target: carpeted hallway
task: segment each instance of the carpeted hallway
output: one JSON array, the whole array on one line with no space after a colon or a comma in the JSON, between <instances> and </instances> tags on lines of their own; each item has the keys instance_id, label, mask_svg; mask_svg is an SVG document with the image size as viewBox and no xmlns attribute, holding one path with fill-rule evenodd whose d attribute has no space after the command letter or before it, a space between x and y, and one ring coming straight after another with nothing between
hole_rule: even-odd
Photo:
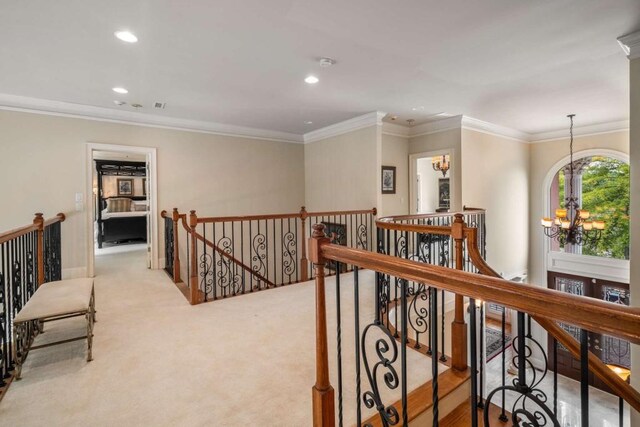
<instances>
[{"instance_id":1,"label":"carpeted hallway","mask_svg":"<svg viewBox=\"0 0 640 427\"><path fill-rule=\"evenodd\" d=\"M98 257L95 283L97 316L94 343L94 361L85 363L85 341L32 351L23 369L23 380L13 383L0 405L0 426L306 426L311 424L311 390L315 376L314 284L310 282L191 307L163 271L146 270L144 248L124 253L108 253ZM351 275L344 275L342 293L345 425L353 424L355 415L353 289ZM70 319L47 324L39 340L53 340L65 335L82 335L85 326L82 319ZM409 350L409 391L429 379L430 359ZM361 272L361 327L373 319L373 272ZM327 292L332 381L335 387L335 282L331 277L327 282ZM385 401L391 402L400 394L385 394ZM363 391L369 389L362 369Z\"/></svg>"}]
</instances>

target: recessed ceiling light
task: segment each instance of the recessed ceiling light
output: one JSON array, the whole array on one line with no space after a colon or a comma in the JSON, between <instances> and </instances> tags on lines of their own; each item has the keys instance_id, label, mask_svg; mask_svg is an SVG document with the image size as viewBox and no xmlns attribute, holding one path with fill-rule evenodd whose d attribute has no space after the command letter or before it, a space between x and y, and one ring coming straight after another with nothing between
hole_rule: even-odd
<instances>
[{"instance_id":1,"label":"recessed ceiling light","mask_svg":"<svg viewBox=\"0 0 640 427\"><path fill-rule=\"evenodd\" d=\"M315 84L319 82L319 80L316 76L310 75L306 77L304 81L309 84Z\"/></svg>"},{"instance_id":2,"label":"recessed ceiling light","mask_svg":"<svg viewBox=\"0 0 640 427\"><path fill-rule=\"evenodd\" d=\"M119 106L121 106L126 105L126 102L118 100L114 100L113 103Z\"/></svg>"},{"instance_id":3,"label":"recessed ceiling light","mask_svg":"<svg viewBox=\"0 0 640 427\"><path fill-rule=\"evenodd\" d=\"M117 38L125 42L132 43L138 42L138 38L132 33L128 31L117 31L114 33Z\"/></svg>"},{"instance_id":4,"label":"recessed ceiling light","mask_svg":"<svg viewBox=\"0 0 640 427\"><path fill-rule=\"evenodd\" d=\"M128 90L124 88L120 87L114 87L112 90L117 93L122 94L127 94L128 92Z\"/></svg>"},{"instance_id":5,"label":"recessed ceiling light","mask_svg":"<svg viewBox=\"0 0 640 427\"><path fill-rule=\"evenodd\" d=\"M305 121L304 124L309 125L314 123L311 121Z\"/></svg>"}]
</instances>

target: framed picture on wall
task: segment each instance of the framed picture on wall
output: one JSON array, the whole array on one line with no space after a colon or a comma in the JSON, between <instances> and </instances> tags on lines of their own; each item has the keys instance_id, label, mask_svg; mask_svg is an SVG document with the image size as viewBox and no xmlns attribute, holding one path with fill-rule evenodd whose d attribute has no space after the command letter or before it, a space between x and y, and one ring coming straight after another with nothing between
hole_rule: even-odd
<instances>
[{"instance_id":1,"label":"framed picture on wall","mask_svg":"<svg viewBox=\"0 0 640 427\"><path fill-rule=\"evenodd\" d=\"M440 178L438 183L439 187L439 208L445 208L450 209L450 183L449 178Z\"/></svg>"},{"instance_id":2,"label":"framed picture on wall","mask_svg":"<svg viewBox=\"0 0 640 427\"><path fill-rule=\"evenodd\" d=\"M143 178L142 181L142 187L143 195L146 196L147 194L147 182L146 178Z\"/></svg>"},{"instance_id":3,"label":"framed picture on wall","mask_svg":"<svg viewBox=\"0 0 640 427\"><path fill-rule=\"evenodd\" d=\"M133 179L124 179L121 178L117 179L117 192L118 196L132 196L133 194Z\"/></svg>"},{"instance_id":4,"label":"framed picture on wall","mask_svg":"<svg viewBox=\"0 0 640 427\"><path fill-rule=\"evenodd\" d=\"M382 166L381 171L381 190L382 194L396 194L396 167L392 166Z\"/></svg>"}]
</instances>

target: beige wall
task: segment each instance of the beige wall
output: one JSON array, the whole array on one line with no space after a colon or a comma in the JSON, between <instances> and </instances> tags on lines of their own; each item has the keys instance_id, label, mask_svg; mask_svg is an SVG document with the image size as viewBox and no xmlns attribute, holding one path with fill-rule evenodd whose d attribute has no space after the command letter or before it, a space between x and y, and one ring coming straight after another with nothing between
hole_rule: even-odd
<instances>
[{"instance_id":1,"label":"beige wall","mask_svg":"<svg viewBox=\"0 0 640 427\"><path fill-rule=\"evenodd\" d=\"M630 86L631 90L630 103L630 161L631 183L631 215L632 221L637 221L640 216L640 58L630 62ZM631 305L640 307L640 228L634 223L631 227L631 253L630 274ZM638 372L640 368L640 346L633 344L632 359L632 372ZM631 425L640 425L640 414L632 409L632 418ZM632 383L636 389L640 389L640 375L632 375Z\"/></svg>"},{"instance_id":2,"label":"beige wall","mask_svg":"<svg viewBox=\"0 0 640 427\"><path fill-rule=\"evenodd\" d=\"M463 129L462 134L462 203L466 206L486 209L487 247L487 262L497 271L509 278L527 272L528 258L528 216L529 144L489 134Z\"/></svg>"},{"instance_id":3,"label":"beige wall","mask_svg":"<svg viewBox=\"0 0 640 427\"><path fill-rule=\"evenodd\" d=\"M75 193L84 193L86 185L86 142L94 142L151 147L157 147L158 169L158 206L160 210L178 207L182 212L193 208L202 216L280 212L297 212L304 201L304 147L300 144L283 143L78 119L16 112L0 111L0 198L3 208L0 217L0 230L6 230L31 222L34 212L42 211L48 218L58 212L67 212L68 218L63 225L63 268L77 268L86 266L86 212L75 212ZM84 194L85 208L90 197ZM163 228L159 227L160 238L162 243Z\"/></svg>"},{"instance_id":4,"label":"beige wall","mask_svg":"<svg viewBox=\"0 0 640 427\"><path fill-rule=\"evenodd\" d=\"M550 215L544 212L544 199L547 189L543 189L545 178L553 166L569 154L569 138L559 140L530 144L530 176L529 191L530 209L529 228L530 232L529 273L529 283L546 287L546 274L544 270L544 255L543 240L544 236L540 221L543 216ZM591 149L606 149L629 154L629 134L627 130L619 132L574 138L574 153Z\"/></svg>"},{"instance_id":5,"label":"beige wall","mask_svg":"<svg viewBox=\"0 0 640 427\"><path fill-rule=\"evenodd\" d=\"M366 128L306 144L304 148L304 177L306 208L310 211L365 209L378 206L379 171L377 166L379 161L378 155L379 149L379 125Z\"/></svg>"},{"instance_id":6,"label":"beige wall","mask_svg":"<svg viewBox=\"0 0 640 427\"><path fill-rule=\"evenodd\" d=\"M460 128L410 138L409 143L409 154L441 150L448 150L452 158L452 165L449 175L452 181L451 186L452 195L451 206L451 211L457 211L462 209L462 200L461 196L462 192L461 181L462 166L461 153L461 142L462 136Z\"/></svg>"},{"instance_id":7,"label":"beige wall","mask_svg":"<svg viewBox=\"0 0 640 427\"><path fill-rule=\"evenodd\" d=\"M408 157L409 143L407 138L392 135L382 134L381 141L381 166L396 166L396 194L381 194L381 202L378 211L378 216L383 217L393 215L408 215L409 205L409 162ZM378 191L381 191L379 182Z\"/></svg>"}]
</instances>

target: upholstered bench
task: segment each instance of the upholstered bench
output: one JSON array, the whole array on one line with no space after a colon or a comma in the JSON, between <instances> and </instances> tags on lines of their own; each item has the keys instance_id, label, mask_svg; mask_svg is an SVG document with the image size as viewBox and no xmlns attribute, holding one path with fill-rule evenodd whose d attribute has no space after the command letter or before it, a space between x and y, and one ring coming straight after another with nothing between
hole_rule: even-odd
<instances>
[{"instance_id":1,"label":"upholstered bench","mask_svg":"<svg viewBox=\"0 0 640 427\"><path fill-rule=\"evenodd\" d=\"M15 317L13 323L15 343L14 347L16 364L16 379L20 380L22 365L29 351L54 345L80 340L87 339L87 361L92 361L92 349L93 327L95 320L95 300L93 279L88 278L55 281L42 284ZM33 340L38 333L43 331L43 323L85 315L87 323L87 334L82 336L44 344L31 347Z\"/></svg>"}]
</instances>

